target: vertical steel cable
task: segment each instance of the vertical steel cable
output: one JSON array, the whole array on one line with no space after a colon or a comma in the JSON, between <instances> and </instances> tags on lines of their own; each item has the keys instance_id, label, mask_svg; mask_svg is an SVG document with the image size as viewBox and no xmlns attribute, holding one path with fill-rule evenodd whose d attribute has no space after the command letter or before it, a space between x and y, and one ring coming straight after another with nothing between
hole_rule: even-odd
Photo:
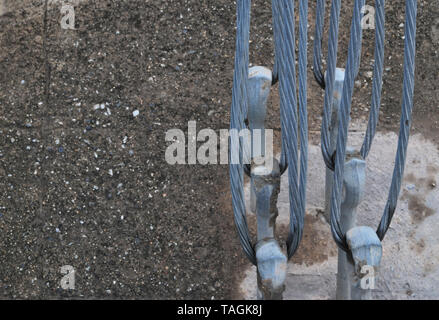
<instances>
[{"instance_id":1,"label":"vertical steel cable","mask_svg":"<svg viewBox=\"0 0 439 320\"><path fill-rule=\"evenodd\" d=\"M306 188L308 165L308 125L307 102L307 70L308 62L307 58L308 38L307 31L308 33L308 0L299 0L299 62L298 60L299 67L299 115L300 137L300 179L299 184L300 202L300 215L302 226L304 223L304 218L306 206Z\"/></svg>"},{"instance_id":2,"label":"vertical steel cable","mask_svg":"<svg viewBox=\"0 0 439 320\"><path fill-rule=\"evenodd\" d=\"M314 46L313 65L313 70L314 76L317 82L321 87L321 88L325 89L325 82L323 69L322 62L322 45L324 25L325 3L326 0L317 0L316 7L316 14Z\"/></svg>"},{"instance_id":3,"label":"vertical steel cable","mask_svg":"<svg viewBox=\"0 0 439 320\"><path fill-rule=\"evenodd\" d=\"M286 164L292 164L288 170L290 209L290 229L287 242L288 257L290 258L296 251L302 237L305 211L308 143L307 100L307 59L308 1L301 1L299 7L300 22L299 31L299 116L297 111L296 75L294 1L284 0L273 0L273 13L276 65L280 83L279 88L281 104L282 149L282 157L286 168ZM238 0L237 7L237 30L235 64L231 114L231 130L235 129L239 131L244 128L244 119L248 111L247 91L248 69L248 46L250 22L250 0ZM250 239L246 218L243 191L243 163L235 164L230 160L230 174L234 214L235 222L244 251L252 263L256 264L255 251ZM231 143L231 148L238 148L242 160L242 143ZM300 134L300 178L298 169L299 157L298 148ZM298 126L300 121L300 133Z\"/></svg>"},{"instance_id":4,"label":"vertical steel cable","mask_svg":"<svg viewBox=\"0 0 439 320\"><path fill-rule=\"evenodd\" d=\"M316 80L321 87L325 90L325 81L322 63L322 45L324 25L325 0L317 0L316 9L316 26L314 44L314 51L313 72ZM359 58L356 68L356 75L359 71L360 62L361 58L361 44L360 42L358 49L360 51Z\"/></svg>"},{"instance_id":5,"label":"vertical steel cable","mask_svg":"<svg viewBox=\"0 0 439 320\"><path fill-rule=\"evenodd\" d=\"M339 247L345 251L348 251L348 246L344 235L340 225L340 215L341 199L343 184L344 166L346 153L347 135L354 84L360 51L357 44L361 41L361 23L362 15L361 10L364 5L365 0L355 0L354 9L352 21L348 57L343 88L342 97L339 115L339 127L336 147L335 166L334 179L332 191L330 216L331 224L331 231L335 241Z\"/></svg>"},{"instance_id":6,"label":"vertical steel cable","mask_svg":"<svg viewBox=\"0 0 439 320\"><path fill-rule=\"evenodd\" d=\"M375 59L372 94L371 109L370 111L368 125L364 141L360 152L363 159L366 159L371 147L372 142L375 134L378 120L381 103L382 88L383 80L384 58L385 27L385 0L376 0L375 3L376 7L375 16L375 22L376 26L375 35L375 48L374 61Z\"/></svg>"},{"instance_id":7,"label":"vertical steel cable","mask_svg":"<svg viewBox=\"0 0 439 320\"><path fill-rule=\"evenodd\" d=\"M377 229L377 234L380 240L383 240L396 208L398 198L403 177L411 124L413 104L415 62L417 0L406 0L405 52L404 65L404 76L402 110L397 152L392 180L388 198L381 221ZM345 236L340 227L339 216L341 200L342 183L347 137L347 129L349 120L350 108L352 96L356 58L358 58L359 50L355 50L356 35L358 35L358 24L357 22L361 20L358 16L356 5L354 15L355 21L351 30L351 36L348 59L347 69L342 99L341 108L339 115L339 130L337 142L337 151L335 165L335 169L333 191L331 201L331 229L334 239L339 247L348 252L348 247ZM384 19L384 13L379 6L379 13ZM364 1L356 1L357 5ZM376 73L378 78L379 69ZM375 90L379 90L378 85Z\"/></svg>"},{"instance_id":8,"label":"vertical steel cable","mask_svg":"<svg viewBox=\"0 0 439 320\"><path fill-rule=\"evenodd\" d=\"M355 16L355 20L359 18L359 23L354 23L353 25L355 29L354 33L356 38L354 42L353 43L353 49L351 50L355 50L357 51L356 55L357 59L355 62L355 66L353 76L352 84L353 86L355 80L357 77L359 73L361 63L362 47L362 34L363 30L362 25L362 19L364 15L365 0L361 0L358 7L357 8L359 7L360 13L359 15ZM351 99L350 102L348 103L351 103Z\"/></svg>"},{"instance_id":9,"label":"vertical steel cable","mask_svg":"<svg viewBox=\"0 0 439 320\"><path fill-rule=\"evenodd\" d=\"M283 174L286 170L288 166L287 159L285 151L287 147L286 146L284 134L285 133L281 132L281 152L279 164L280 168L280 173ZM279 28L279 27L275 20L279 18L279 9L277 3L276 5L276 0L272 0L272 16L273 22L274 38L280 32L275 28ZM280 66L279 59L278 47L275 39L275 61L274 70L275 74L274 77L275 81L273 84L277 83L279 79L279 70Z\"/></svg>"},{"instance_id":10,"label":"vertical steel cable","mask_svg":"<svg viewBox=\"0 0 439 320\"><path fill-rule=\"evenodd\" d=\"M280 170L281 175L285 172L288 166L288 165L285 152L286 148L284 136L284 135L281 131L281 152L279 164ZM280 68L278 53L276 53L276 44L275 47L275 60L273 70L273 74L272 85L274 85L278 82L279 78L279 66ZM275 38L278 31L276 31L277 25L275 21L279 15L278 8L276 4L275 6L275 1L272 1L272 11L273 33L273 38L274 36Z\"/></svg>"},{"instance_id":11,"label":"vertical steel cable","mask_svg":"<svg viewBox=\"0 0 439 320\"><path fill-rule=\"evenodd\" d=\"M278 82L279 76L279 66L278 57L276 53L275 54L275 59L273 68L272 85L274 85ZM276 31L276 25L274 21L275 17L278 16L277 7L278 6L273 5L273 0L272 2L272 14L273 34L273 38L275 37Z\"/></svg>"},{"instance_id":12,"label":"vertical steel cable","mask_svg":"<svg viewBox=\"0 0 439 320\"><path fill-rule=\"evenodd\" d=\"M298 161L297 142L298 138L297 133L297 100L295 83L296 79L295 60L294 8L289 1L281 0L272 0L274 8L273 12L278 14L273 17L275 25L275 45L279 66L279 84L280 106L282 136L283 140L282 142L289 167L288 173L289 189L290 215L290 229L287 242L291 244L288 248L288 256L290 256L290 251L294 250L294 246L297 242L296 238L300 231L299 222L296 216L298 209L299 198L297 165Z\"/></svg>"},{"instance_id":13,"label":"vertical steel cable","mask_svg":"<svg viewBox=\"0 0 439 320\"><path fill-rule=\"evenodd\" d=\"M279 69L279 87L281 120L284 148L288 165L289 194L290 206L290 228L287 243L288 258L292 257L297 249L301 239L303 231L305 203L301 200L305 198L304 191L300 191L299 185L298 158L298 125L296 81L295 31L294 8L294 1L282 0L273 0L272 3L274 7L273 13L278 13L273 17L275 25L275 38L276 56L278 57ZM307 140L302 146L304 154L301 160L304 171L302 178L306 180L306 166ZM306 116L306 111L304 112L306 96L301 98L302 102L300 119ZM308 135L302 131L307 131L307 123L301 124L301 136ZM301 63L305 65L300 67L301 72L306 71L306 63L302 56ZM305 42L302 47L301 51L301 55L305 55L307 47ZM302 14L306 13L307 4L302 4L301 10ZM301 89L301 96L306 89L306 85L303 81ZM305 39L306 35L301 34L301 39ZM307 187L304 182L301 187ZM301 21L307 20L307 16ZM303 79L303 74L299 76Z\"/></svg>"},{"instance_id":14,"label":"vertical steel cable","mask_svg":"<svg viewBox=\"0 0 439 320\"><path fill-rule=\"evenodd\" d=\"M230 129L240 131L244 128L244 118L246 117L248 108L247 87L248 75L249 53L250 14L251 0L237 0L237 20L236 43L235 64L233 82ZM231 152L229 152L229 162L232 198L232 202L234 213L234 218L241 244L245 253L251 262L256 266L256 260L255 251L250 238L246 217L246 212L244 200L243 182L243 166L242 161L235 165L231 160ZM239 149L240 160L242 160L242 145L238 137L238 141L233 142L230 138L230 148Z\"/></svg>"},{"instance_id":15,"label":"vertical steel cable","mask_svg":"<svg viewBox=\"0 0 439 320\"><path fill-rule=\"evenodd\" d=\"M360 24L358 28L358 30L356 30L356 34L358 34L358 37L360 40L356 42L356 46L355 49L358 50L358 58L356 62L355 69L355 74L354 78L356 78L358 76L360 68L361 63L362 47L362 34L363 30L362 25L362 18L364 15L365 1L363 1L360 9L361 11L361 15Z\"/></svg>"},{"instance_id":16,"label":"vertical steel cable","mask_svg":"<svg viewBox=\"0 0 439 320\"><path fill-rule=\"evenodd\" d=\"M375 61L373 85L372 102L367 132L361 151L363 158L367 157L375 132L378 119L379 111L381 100L381 95L383 68L385 31L384 20L384 0L376 0L376 12L375 16L376 24ZM323 73L322 60L322 36L324 25L325 0L317 0L316 9L316 26L314 44L314 55L313 70L316 81L325 90L325 81ZM355 69L358 76L361 58L361 41L356 49L359 50L358 60ZM324 114L322 129L329 125L328 113L330 116L332 109ZM323 144L323 152L328 156L324 162L330 161L330 164L333 164L333 155L326 152L325 141ZM326 141L328 136L322 134L322 139ZM331 62L334 56L328 58ZM332 102L330 105L328 99L328 106L332 107ZM327 166L332 170L333 166ZM362 30L360 28L360 38ZM325 131L329 135L329 130ZM329 67L332 71L333 66ZM332 31L329 32L332 36ZM337 17L333 15L331 17Z\"/></svg>"},{"instance_id":17,"label":"vertical steel cable","mask_svg":"<svg viewBox=\"0 0 439 320\"><path fill-rule=\"evenodd\" d=\"M333 92L333 88L335 77L335 71L337 63L338 36L339 28L340 4L340 0L333 0L331 8L331 14L329 34L328 49L327 69L325 83L325 89L324 106L322 123L321 134L321 141L322 153L325 164L329 169L334 170L334 166L333 155L331 154L330 143L329 125L332 112Z\"/></svg>"},{"instance_id":18,"label":"vertical steel cable","mask_svg":"<svg viewBox=\"0 0 439 320\"><path fill-rule=\"evenodd\" d=\"M405 46L403 92L402 107L399 136L398 141L398 146L392 180L388 198L383 215L377 230L378 236L382 241L390 225L393 215L395 211L399 194L404 171L412 117L414 86L415 60L416 50L416 27L417 5L417 0L406 0Z\"/></svg>"}]
</instances>

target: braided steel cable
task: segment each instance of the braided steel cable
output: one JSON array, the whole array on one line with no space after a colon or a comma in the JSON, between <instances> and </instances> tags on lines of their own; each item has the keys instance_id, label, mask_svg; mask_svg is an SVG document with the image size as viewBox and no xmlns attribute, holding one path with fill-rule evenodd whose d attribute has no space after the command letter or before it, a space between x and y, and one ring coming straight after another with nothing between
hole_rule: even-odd
<instances>
[{"instance_id":1,"label":"braided steel cable","mask_svg":"<svg viewBox=\"0 0 439 320\"><path fill-rule=\"evenodd\" d=\"M297 144L298 140L297 109L296 76L295 61L296 61L295 52L294 9L294 6L289 1L281 0L274 0L272 5L277 6L277 16L274 18L276 26L276 48L279 64L279 84L280 106L283 149L285 153L289 167L288 173L289 189L290 215L290 228L287 240L288 258L298 245L301 229L299 224L300 218L298 217L299 207L299 202L298 169L297 165L298 161L298 155Z\"/></svg>"},{"instance_id":2,"label":"braided steel cable","mask_svg":"<svg viewBox=\"0 0 439 320\"><path fill-rule=\"evenodd\" d=\"M364 15L365 11L364 12L365 6L365 1L363 1L361 7L361 16L360 21L361 21L357 31L356 30L356 34L358 34L359 41L358 41L354 44L356 44L355 50L358 50L358 55L357 53L358 58L356 62L355 69L355 78L358 76L360 68L361 63L362 47L362 34L363 30L362 23L362 19Z\"/></svg>"},{"instance_id":3,"label":"braided steel cable","mask_svg":"<svg viewBox=\"0 0 439 320\"><path fill-rule=\"evenodd\" d=\"M417 0L406 0L405 44L404 71L403 89L402 110L400 122L400 128L398 142L398 146L392 180L388 198L381 221L377 229L377 235L382 241L389 227L395 211L403 177L412 118L414 87L415 59L416 51L416 27L417 5Z\"/></svg>"},{"instance_id":4,"label":"braided steel cable","mask_svg":"<svg viewBox=\"0 0 439 320\"><path fill-rule=\"evenodd\" d=\"M289 190L295 190L296 199L290 198L290 228L294 231L289 233L297 234L294 230L297 225L297 220L293 213L298 201L298 187L297 180L291 177L297 174L297 147L293 149L293 142L297 142L297 116L296 112L297 103L296 90L291 90L291 86L287 83L295 77L295 53L294 46L295 42L294 33L288 32L287 28L282 26L284 23L289 22L294 24L294 20L285 18L284 0L272 0L273 12L273 18L275 34L275 52L279 66L279 85L280 107L281 126L282 136L282 153L285 154L286 160L289 164ZM287 120L293 121L293 125L288 125ZM292 52L293 58L289 57ZM293 50L289 47L293 46ZM288 48L291 50L288 52Z\"/></svg>"},{"instance_id":5,"label":"braided steel cable","mask_svg":"<svg viewBox=\"0 0 439 320\"><path fill-rule=\"evenodd\" d=\"M307 70L308 62L307 58L308 26L308 0L301 0L299 3L299 58L298 63L299 91L299 115L300 149L300 171L299 184L300 210L301 223L304 224L304 218L306 206L306 189L308 165L308 125L307 102Z\"/></svg>"},{"instance_id":6,"label":"braided steel cable","mask_svg":"<svg viewBox=\"0 0 439 320\"><path fill-rule=\"evenodd\" d=\"M325 79L323 70L322 55L322 45L324 26L325 2L325 0L317 0L316 7L316 25L314 43L314 50L313 71L315 79L322 89L325 89ZM360 53L356 68L356 74L358 75L360 65L361 57L361 44L360 42L358 49Z\"/></svg>"},{"instance_id":7,"label":"braided steel cable","mask_svg":"<svg viewBox=\"0 0 439 320\"><path fill-rule=\"evenodd\" d=\"M276 42L276 37L279 32L277 28L280 28L276 22L279 16L279 9L277 3L276 5L276 0L272 0L272 11L273 27L275 43L275 62L273 70L273 79L272 86L279 81L279 69L281 66L279 60L279 54L278 50L279 48ZM281 152L279 164L281 176L288 168L287 157L285 151L287 147L285 141L284 133L281 130Z\"/></svg>"},{"instance_id":8,"label":"braided steel cable","mask_svg":"<svg viewBox=\"0 0 439 320\"><path fill-rule=\"evenodd\" d=\"M336 0L332 2L328 47L328 65L326 73L326 79L323 75L321 57L321 46L324 21L324 1L318 0L316 10L316 34L314 44L314 74L317 81L321 87L325 89L324 107L321 132L321 145L323 158L326 165L330 170L334 171L334 154L332 154L330 146L330 136L329 127L332 115L333 93L333 87L335 79L335 73L337 61L338 38L340 13L340 1ZM353 24L358 41L354 44L352 50L357 51L356 56L358 57L354 65L354 78L356 78L359 72L361 58L362 42L361 43L362 36L361 19L359 26ZM364 0L363 2L360 11L364 6Z\"/></svg>"},{"instance_id":9,"label":"braided steel cable","mask_svg":"<svg viewBox=\"0 0 439 320\"><path fill-rule=\"evenodd\" d=\"M302 32L307 29L307 3L303 2L300 7L301 23L299 41L302 41L299 49L300 63L299 69L300 93L300 111L299 120L297 113L296 70L295 64L296 60L295 51L295 31L294 8L295 1L281 0L272 0L274 8L273 13L277 13L273 18L275 25L275 45L279 66L279 86L281 121L283 140L283 147L289 165L288 170L290 212L290 228L287 243L288 258L292 257L297 249L303 234L305 200L306 182L299 183L299 176L298 165L299 161L298 142L298 122L307 117L306 110L306 80L306 54L307 48L306 41L307 35ZM307 122L300 125L300 137L306 137L301 146L302 155L300 162L301 177L301 181L306 179L307 145Z\"/></svg>"},{"instance_id":10,"label":"braided steel cable","mask_svg":"<svg viewBox=\"0 0 439 320\"><path fill-rule=\"evenodd\" d=\"M279 76L279 66L278 57L275 52L275 57L273 69L272 78L272 85L274 85L278 82ZM275 37L276 31L276 25L274 22L274 18L279 15L278 14L277 10L277 6L274 6L272 1L272 13L273 33L273 37Z\"/></svg>"},{"instance_id":11,"label":"braided steel cable","mask_svg":"<svg viewBox=\"0 0 439 320\"><path fill-rule=\"evenodd\" d=\"M327 67L325 83L325 87L324 106L321 133L321 145L323 158L326 165L329 169L334 170L334 162L330 147L330 137L329 126L332 112L333 94L333 88L335 80L335 73L337 62L338 36L339 30L340 4L340 0L333 0L331 8L331 15L329 33Z\"/></svg>"},{"instance_id":12,"label":"braided steel cable","mask_svg":"<svg viewBox=\"0 0 439 320\"><path fill-rule=\"evenodd\" d=\"M376 0L375 3L376 8L375 15L375 22L376 26L375 33L375 49L374 58L375 62L374 69L371 107L369 117L368 125L364 141L360 153L363 159L366 159L370 150L376 131L377 124L379 116L379 112L381 104L382 87L383 83L384 55L385 31L385 0Z\"/></svg>"},{"instance_id":13,"label":"braided steel cable","mask_svg":"<svg viewBox=\"0 0 439 320\"><path fill-rule=\"evenodd\" d=\"M358 40L354 42L354 48L351 50L355 50L358 51L356 57L357 55L357 60L355 61L354 76L354 81L356 77L357 78L359 71L360 73L361 57L361 52L363 41L362 42L363 36L363 29L362 22L364 14L364 11L366 0L362 1L361 0L360 9L360 23L354 23L353 25L355 29L355 31L354 32Z\"/></svg>"},{"instance_id":14,"label":"braided steel cable","mask_svg":"<svg viewBox=\"0 0 439 320\"><path fill-rule=\"evenodd\" d=\"M400 122L400 127L395 164L387 202L379 225L376 232L380 240L382 241L389 227L395 211L403 177L412 118L414 87L415 57L416 52L416 28L417 0L406 0L405 50L402 110ZM359 52L354 50L349 50L348 63L339 118L339 130L337 142L336 164L335 168L334 181L331 202L331 230L335 241L342 250L348 252L348 245L346 242L346 238L341 229L339 220L341 199L342 182L344 166L347 137L347 129L350 111L350 106L352 95L355 67L355 61ZM352 36L355 35L354 28L351 28L351 43L356 40L352 40Z\"/></svg>"},{"instance_id":15,"label":"braided steel cable","mask_svg":"<svg viewBox=\"0 0 439 320\"><path fill-rule=\"evenodd\" d=\"M325 82L323 69L322 62L322 45L324 25L325 3L326 0L317 0L316 7L316 20L315 24L316 24L314 43L313 66L313 73L317 83L322 87L320 88L325 89Z\"/></svg>"},{"instance_id":16,"label":"braided steel cable","mask_svg":"<svg viewBox=\"0 0 439 320\"><path fill-rule=\"evenodd\" d=\"M244 127L244 120L247 114L248 107L247 88L248 75L249 53L250 14L251 0L237 0L237 20L236 43L235 64L233 80L232 100L231 111L231 121L230 125L231 133L234 129L240 132ZM246 210L244 201L242 151L242 145L241 140L230 138L230 148L234 148L229 152L229 161L233 211L234 211L234 218L241 244L246 255L251 262L256 266L256 254L250 238L246 216ZM232 162L232 152L239 151L239 163Z\"/></svg>"},{"instance_id":17,"label":"braided steel cable","mask_svg":"<svg viewBox=\"0 0 439 320\"><path fill-rule=\"evenodd\" d=\"M274 84L279 81L279 68L281 67L281 63L279 61L279 57L280 53L279 52L280 44L276 42L276 38L280 32L278 28L282 28L281 27L278 22L279 16L279 10L277 0L272 0L272 11L273 27L275 43L275 64L273 70L275 73L273 80L275 77L275 82L271 83ZM281 130L281 152L279 164L281 176L286 171L288 167L288 163L286 153L287 146L283 130Z\"/></svg>"},{"instance_id":18,"label":"braided steel cable","mask_svg":"<svg viewBox=\"0 0 439 320\"><path fill-rule=\"evenodd\" d=\"M296 91L296 74L294 1L282 0L273 0L273 13L276 66L280 83L279 88L281 104L282 149L281 162L284 158L284 171L287 163L293 164L288 172L290 208L290 229L287 241L288 258L292 257L297 249L303 234L304 218L306 199L306 187L308 142L307 103L307 61L308 1L300 1L299 8L300 23L299 28L299 100ZM237 0L237 30L235 64L231 112L231 122L230 129L240 131L245 127L244 123L248 108L247 91L249 49L250 9L250 0ZM250 239L246 218L243 191L243 179L244 167L242 163L242 141L231 138L231 146L232 150L229 155L233 210L235 222L243 249L250 261L256 265L255 251ZM239 164L232 162L232 152L239 150ZM300 162L298 148L299 144L300 138ZM298 169L298 162L300 167L300 176Z\"/></svg>"},{"instance_id":19,"label":"braided steel cable","mask_svg":"<svg viewBox=\"0 0 439 320\"><path fill-rule=\"evenodd\" d=\"M339 115L339 127L337 139L335 161L334 180L332 190L330 212L330 218L331 230L334 240L341 249L348 252L348 246L345 235L342 230L340 223L340 213L343 183L344 168L349 120L356 70L360 52L358 49L358 44L361 40L361 22L362 16L361 9L364 5L365 0L355 0L354 9L352 21L348 56Z\"/></svg>"}]
</instances>

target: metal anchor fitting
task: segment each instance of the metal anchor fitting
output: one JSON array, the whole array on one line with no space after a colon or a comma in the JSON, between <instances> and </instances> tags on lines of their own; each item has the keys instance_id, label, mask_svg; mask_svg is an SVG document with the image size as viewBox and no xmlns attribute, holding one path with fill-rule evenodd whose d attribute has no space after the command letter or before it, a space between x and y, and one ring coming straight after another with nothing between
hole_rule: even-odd
<instances>
[{"instance_id":1,"label":"metal anchor fitting","mask_svg":"<svg viewBox=\"0 0 439 320\"><path fill-rule=\"evenodd\" d=\"M266 107L270 91L272 80L272 71L262 66L256 66L249 69L249 76L247 90L249 104L248 109L248 115L247 115L251 137L251 157L264 157L266 153L265 138L265 129ZM250 210L254 213L256 210L256 197L251 187L250 200ZM255 134L256 132L260 132L260 137ZM252 178L251 185L254 183Z\"/></svg>"},{"instance_id":2,"label":"metal anchor fitting","mask_svg":"<svg viewBox=\"0 0 439 320\"><path fill-rule=\"evenodd\" d=\"M374 287L376 273L380 264L382 253L382 247L376 232L372 229L368 227L356 227L356 220L357 208L363 199L366 175L366 163L361 157L358 151L348 147L346 151L347 158L344 165L343 186L344 193L340 211L340 222L342 231L346 234L347 241L351 252L348 254L339 248L338 253L338 261L337 284L336 298L340 300L360 300L371 299L371 291ZM337 68L336 73L334 89L334 98L330 129L331 147L331 152L334 152L337 138L338 126L338 112L340 107L344 78L344 69ZM330 196L332 192L333 174L332 170L326 169L326 188L325 215L329 220L330 202Z\"/></svg>"},{"instance_id":3,"label":"metal anchor fitting","mask_svg":"<svg viewBox=\"0 0 439 320\"><path fill-rule=\"evenodd\" d=\"M331 121L329 126L330 134L330 150L331 154L334 154L336 148L336 144L338 132L338 114L340 107L342 94L345 75L345 69L340 68L336 68L335 75L334 90L332 108ZM333 171L326 167L325 192L325 209L324 216L327 222L330 223L330 202L332 191L333 179L334 175ZM326 72L325 75L326 78Z\"/></svg>"},{"instance_id":4,"label":"metal anchor fitting","mask_svg":"<svg viewBox=\"0 0 439 320\"><path fill-rule=\"evenodd\" d=\"M365 161L354 157L353 159L348 159L344 166L344 170L343 185L344 195L340 211L340 222L343 233L355 227L356 223L356 209L361 202L364 194L365 176ZM349 258L348 254L342 250L338 248L338 261L337 284L337 290L336 295L337 299L346 300L351 300L351 277L353 274L353 267L352 262ZM347 150L348 157L352 157L355 152L351 149Z\"/></svg>"},{"instance_id":5,"label":"metal anchor fitting","mask_svg":"<svg viewBox=\"0 0 439 320\"><path fill-rule=\"evenodd\" d=\"M355 227L349 230L346 235L348 244L351 251L352 258L349 262L349 266L350 298L353 300L372 300L372 290L375 286L375 279L381 262L382 254L382 245L376 233L372 228L364 226L359 227Z\"/></svg>"},{"instance_id":6,"label":"metal anchor fitting","mask_svg":"<svg viewBox=\"0 0 439 320\"><path fill-rule=\"evenodd\" d=\"M256 246L258 298L267 300L282 299L282 295L285 289L285 283L287 264L287 258L275 238L275 225L278 214L277 201L280 188L280 173L279 164L271 153L270 145L266 145L265 141L266 135L265 129L266 107L272 82L272 71L262 66L256 66L249 69L248 92L249 105L247 118L251 136L251 179L250 208L257 216L257 242Z\"/></svg>"},{"instance_id":7,"label":"metal anchor fitting","mask_svg":"<svg viewBox=\"0 0 439 320\"><path fill-rule=\"evenodd\" d=\"M276 159L270 159L269 166L267 160L263 166L252 162L251 175L253 182L252 188L254 192L256 200L257 230L257 242L256 247L257 269L258 291L258 299L271 300L282 299L282 295L285 288L285 283L287 264L287 257L282 251L278 243L275 239L275 225L278 214L277 204L277 200L280 189L280 175L279 164Z\"/></svg>"},{"instance_id":8,"label":"metal anchor fitting","mask_svg":"<svg viewBox=\"0 0 439 320\"><path fill-rule=\"evenodd\" d=\"M346 232L346 238L350 251L350 255L339 249L338 274L337 291L337 298L349 300L370 300L372 297L372 291L375 287L375 279L380 265L382 254L382 245L376 233L372 228L365 226L356 227L356 209L363 199L365 180L365 173L366 165L365 161L354 157L345 164L344 180L345 196L341 208L341 225L343 232ZM352 156L352 150L347 156Z\"/></svg>"}]
</instances>

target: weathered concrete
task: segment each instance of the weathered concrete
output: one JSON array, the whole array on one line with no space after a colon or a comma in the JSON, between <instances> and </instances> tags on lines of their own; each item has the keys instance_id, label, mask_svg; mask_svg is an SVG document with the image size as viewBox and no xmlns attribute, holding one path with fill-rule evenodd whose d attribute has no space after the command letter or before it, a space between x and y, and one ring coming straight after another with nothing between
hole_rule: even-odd
<instances>
[{"instance_id":1,"label":"weathered concrete","mask_svg":"<svg viewBox=\"0 0 439 320\"><path fill-rule=\"evenodd\" d=\"M5 12L6 14L6 11L5 0L0 0L0 16L4 14Z\"/></svg>"},{"instance_id":2,"label":"weathered concrete","mask_svg":"<svg viewBox=\"0 0 439 320\"><path fill-rule=\"evenodd\" d=\"M389 230L383 242L383 256L375 289L372 295L374 299L437 299L439 295L439 210L439 153L436 146L418 133L410 137L404 181L401 190L399 203ZM382 133L378 132L367 160L365 196L358 209L357 225L366 225L376 230L384 208L391 180L397 143L397 135L393 133ZM335 299L337 257L327 252L327 258L310 264L309 260L289 262L284 299ZM319 145L309 145L309 164L307 204L307 216L319 216L311 226L326 237L330 235L329 225L322 219L325 195L324 184L325 168ZM278 224L288 225L289 215L289 208L287 188L287 175L283 174L278 202L279 212ZM256 270L248 270L241 286L244 298L249 299L255 298L256 288ZM364 128L353 127L348 140L350 145L357 146L362 142ZM306 229L301 246L314 248L303 253L312 256L320 250L328 251L328 247L319 248L320 244L308 243Z\"/></svg>"}]
</instances>

